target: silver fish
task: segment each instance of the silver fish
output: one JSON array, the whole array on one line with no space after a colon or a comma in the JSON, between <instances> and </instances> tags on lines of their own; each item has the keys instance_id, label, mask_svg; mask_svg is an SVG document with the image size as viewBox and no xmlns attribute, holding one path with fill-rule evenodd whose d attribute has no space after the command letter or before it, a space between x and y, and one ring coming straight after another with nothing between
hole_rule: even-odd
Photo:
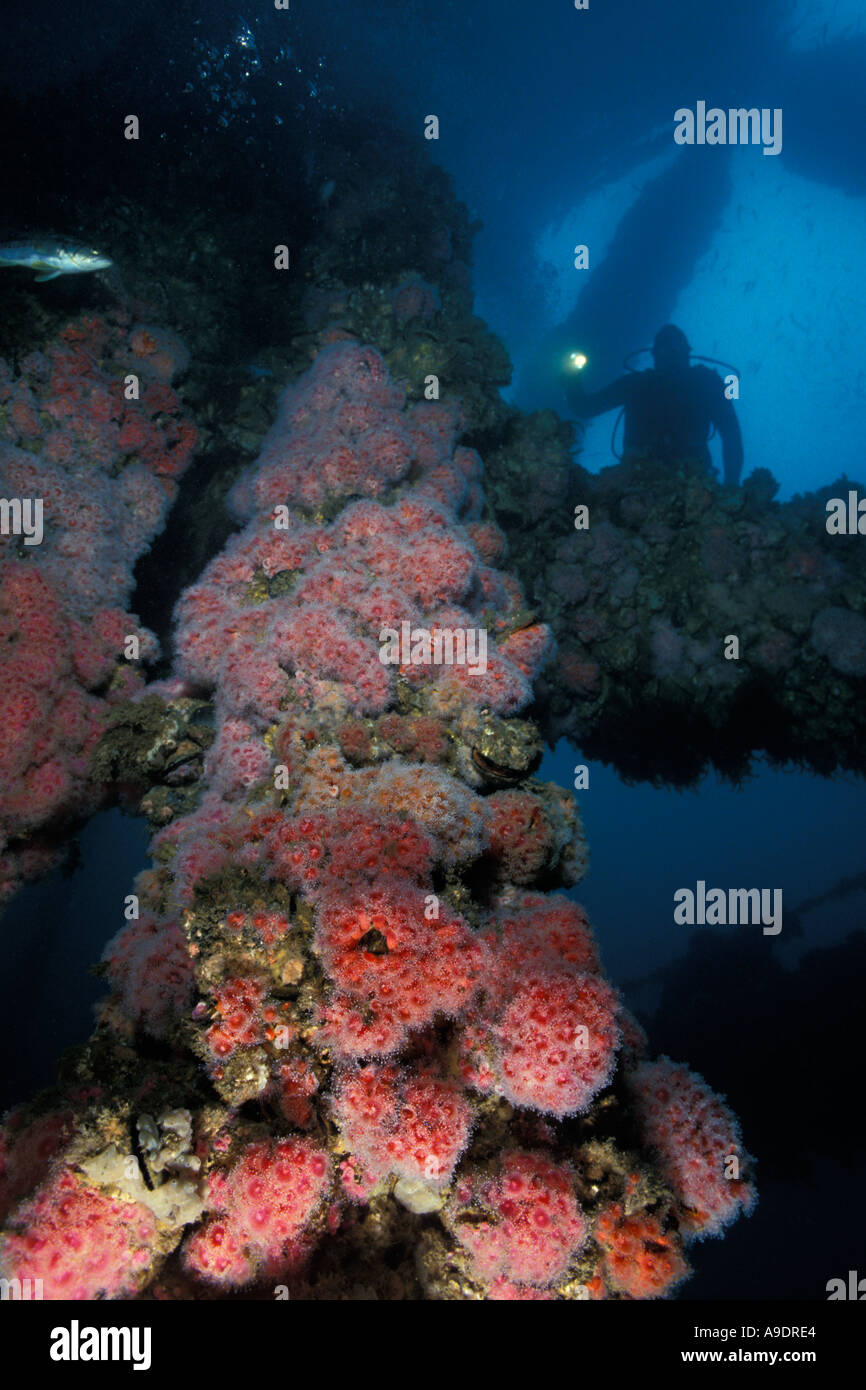
<instances>
[{"instance_id":1,"label":"silver fish","mask_svg":"<svg viewBox=\"0 0 866 1390\"><path fill-rule=\"evenodd\" d=\"M22 267L32 269L38 272L35 277L36 282L48 281L63 275L90 272L110 267L113 262L98 250L73 240L58 238L36 238L28 240L0 241L0 267Z\"/></svg>"}]
</instances>

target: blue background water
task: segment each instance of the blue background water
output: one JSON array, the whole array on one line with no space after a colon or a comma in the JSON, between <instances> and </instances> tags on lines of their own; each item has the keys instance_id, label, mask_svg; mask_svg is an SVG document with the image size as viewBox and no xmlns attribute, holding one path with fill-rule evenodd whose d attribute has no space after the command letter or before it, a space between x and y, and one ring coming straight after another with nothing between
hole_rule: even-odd
<instances>
[{"instance_id":1,"label":"blue background water","mask_svg":"<svg viewBox=\"0 0 866 1390\"><path fill-rule=\"evenodd\" d=\"M746 467L770 467L784 496L860 470L866 397L866 278L861 271L866 204L866 29L859 0L641 3L594 0L586 13L561 0L521 3L293 0L288 15L214 0L206 7L151 2L144 12L105 0L82 0L18 15L7 24L0 80L19 94L79 80L125 83L131 110L155 95L176 112L196 99L216 132L243 121L252 139L304 114L286 108L285 73L302 74L308 115L319 105L361 115L383 101L420 140L424 116L439 114L442 134L434 152L483 226L476 240L477 310L503 338L516 367L511 397L526 408L558 400L545 334L574 315L575 333L591 332L595 363L610 371L668 318L681 323L697 351L731 360L741 368ZM685 794L624 784L597 765L581 804L592 849L591 873L578 892L596 924L608 969L647 1019L660 1002L664 968L688 949L690 929L673 925L672 892L703 877L709 884L781 887L788 910L863 872L864 784L758 767L740 790L709 780ZM763 1141L762 1203L756 1215L702 1257L686 1296L821 1297L825 1281L857 1263L844 1212L857 1207L863 1148L851 1143L860 1101L841 1084L831 1023L837 1002L825 991L798 1017L781 1003L777 1036L811 1035L820 1062L800 1101ZM23 892L3 920L2 1014L14 1045L5 1060L4 1103L49 1080L58 1049L87 1035L96 986L85 970L121 923L122 899L147 852L143 826L113 813L97 818L83 834L81 869ZM703 1056L703 1069L748 1121L760 1127L762 1096L779 1088L787 1052L781 1047L767 1072L756 1040L753 1072L731 1060L772 1027L736 987L737 971L760 973L770 959L793 972L811 947L838 945L863 922L864 889L848 889L791 920L779 941L731 934L715 956L689 965L685 979L708 1006L681 1026L681 1057ZM755 148L677 152L672 140L673 111L698 102L784 109L784 147L776 159ZM815 1087L835 1094L837 1128L809 1131ZM580 751L562 746L549 755L542 773L568 786ZM583 462L596 469L609 460L609 419L588 433ZM328 163L310 146L308 175L327 183ZM114 56L131 43L141 60L119 74ZM572 247L590 244L591 270L573 270ZM711 1032L726 1010L730 1029ZM732 974L718 966L727 950Z\"/></svg>"}]
</instances>

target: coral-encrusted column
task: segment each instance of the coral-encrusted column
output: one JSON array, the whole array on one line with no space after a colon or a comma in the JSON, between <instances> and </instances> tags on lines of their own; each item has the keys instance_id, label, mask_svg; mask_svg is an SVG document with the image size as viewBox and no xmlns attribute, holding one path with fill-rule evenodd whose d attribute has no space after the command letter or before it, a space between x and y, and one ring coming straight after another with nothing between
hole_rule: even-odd
<instances>
[{"instance_id":1,"label":"coral-encrusted column","mask_svg":"<svg viewBox=\"0 0 866 1390\"><path fill-rule=\"evenodd\" d=\"M533 726L520 718L551 643L513 579L492 566L503 553L502 536L485 520L479 456L456 443L461 421L451 405L406 404L376 351L347 341L329 346L287 393L255 469L237 485L232 502L243 527L178 604L176 687L214 700L216 727L199 806L155 835L154 865L136 884L143 911L108 946L106 971L113 987L73 1092L36 1123L22 1114L6 1131L5 1175L14 1201L45 1171L36 1195L12 1210L2 1258L7 1274L44 1278L47 1296L109 1297L149 1283L165 1297L250 1287L272 1297L275 1282L322 1299L367 1289L380 1297L489 1298L655 1297L685 1277L684 1240L718 1229L754 1201L735 1118L686 1067L641 1063L642 1033L603 974L591 929L580 907L554 888L576 883L586 863L579 816L569 795L531 779L540 751ZM63 1209L90 1211L88 1256L64 1246Z\"/></svg>"},{"instance_id":2,"label":"coral-encrusted column","mask_svg":"<svg viewBox=\"0 0 866 1390\"><path fill-rule=\"evenodd\" d=\"M104 728L108 705L124 700L143 684L140 663L156 653L156 640L124 609L133 589L133 565L161 528L195 444L196 432L170 382L186 363L185 349L170 333L131 323L125 313L70 322L44 350L29 353L15 371L0 358L0 488L3 516L0 553L0 904L25 880L55 863L69 822L96 809L104 793L89 760Z\"/></svg>"}]
</instances>

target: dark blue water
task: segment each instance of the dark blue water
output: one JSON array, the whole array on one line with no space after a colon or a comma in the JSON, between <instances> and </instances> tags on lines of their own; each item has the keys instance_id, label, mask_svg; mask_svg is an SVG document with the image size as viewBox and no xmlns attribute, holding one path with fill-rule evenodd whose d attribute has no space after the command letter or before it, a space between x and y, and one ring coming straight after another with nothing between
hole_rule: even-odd
<instances>
[{"instance_id":1,"label":"dark blue water","mask_svg":"<svg viewBox=\"0 0 866 1390\"><path fill-rule=\"evenodd\" d=\"M86 1040L93 1026L93 1003L106 992L98 979L87 972L100 958L103 946L123 925L124 898L131 893L134 877L146 864L149 835L146 823L115 811L99 813L80 834L78 863L24 888L7 907L0 922L3 961L0 965L0 1015L5 1021L7 1039L0 1082L0 1109L30 1098L37 1089L52 1083L61 1051Z\"/></svg>"},{"instance_id":2,"label":"dark blue water","mask_svg":"<svg viewBox=\"0 0 866 1390\"><path fill-rule=\"evenodd\" d=\"M46 90L81 88L107 121L134 109L158 142L206 127L216 140L241 132L247 162L237 168L236 199L263 169L276 185L299 177L324 186L332 175L314 134L325 113L361 123L382 106L419 141L427 114L441 117L435 154L479 222L474 271L478 311L503 338L517 370L509 395L524 408L559 403L549 342L559 333L590 344L596 367L609 374L665 320L680 322L696 349L739 366L746 467L770 467L785 497L860 467L866 404L866 277L861 273L866 182L866 37L859 0L647 4L632 0L577 11L564 0L495 4L466 0L317 3L294 0L289 13L216 1L205 8L159 0L140 9L82 0L5 17L0 82L37 115ZM708 779L688 793L625 784L599 765L580 801L593 856L590 874L576 894L591 912L607 967L660 1044L704 1071L741 1114L747 1142L764 1165L758 1214L698 1256L701 1270L685 1297L820 1297L825 1281L857 1263L849 1214L858 1209L863 1159L859 1096L851 1091L837 1015L849 1002L843 982L862 977L864 889L844 882L863 874L863 782L763 769L740 789ZM49 1081L59 1049L86 1036L98 986L85 971L120 925L122 900L147 853L143 826L114 814L97 818L84 833L79 871L27 889L2 920L4 1051L4 1105ZM695 952L691 929L673 924L672 893L703 878L709 884L779 886L792 916L780 938L729 936ZM673 112L698 102L784 110L784 143L778 157L753 147L679 152L672 143ZM9 178L9 212L58 217L61 172L46 156ZM588 433L583 462L596 469L609 460L609 419ZM541 774L568 786L580 753L560 746ZM78 189L98 188L104 154L97 147L76 173ZM592 246L590 271L575 271L571 255L577 242ZM828 1101L824 1124L814 1121L816 1093ZM782 1098L767 1125L767 1096ZM279 153L291 132L291 159Z\"/></svg>"}]
</instances>

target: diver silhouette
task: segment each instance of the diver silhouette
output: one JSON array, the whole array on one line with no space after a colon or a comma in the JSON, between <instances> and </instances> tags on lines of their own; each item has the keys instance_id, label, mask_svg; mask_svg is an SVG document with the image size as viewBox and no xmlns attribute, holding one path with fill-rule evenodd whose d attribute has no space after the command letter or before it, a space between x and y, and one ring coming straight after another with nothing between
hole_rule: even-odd
<instances>
[{"instance_id":1,"label":"diver silhouette","mask_svg":"<svg viewBox=\"0 0 866 1390\"><path fill-rule=\"evenodd\" d=\"M708 465L712 462L707 444L713 424L722 440L724 483L736 487L743 467L743 449L740 429L732 403L725 395L724 383L718 373L704 366L690 364L690 346L683 331L671 324L659 329L652 348L654 367L643 372L631 371L593 394L585 390L579 377L569 376L565 390L571 410L581 419L591 419L620 405L625 411L624 457L652 456L668 462L699 459Z\"/></svg>"}]
</instances>

